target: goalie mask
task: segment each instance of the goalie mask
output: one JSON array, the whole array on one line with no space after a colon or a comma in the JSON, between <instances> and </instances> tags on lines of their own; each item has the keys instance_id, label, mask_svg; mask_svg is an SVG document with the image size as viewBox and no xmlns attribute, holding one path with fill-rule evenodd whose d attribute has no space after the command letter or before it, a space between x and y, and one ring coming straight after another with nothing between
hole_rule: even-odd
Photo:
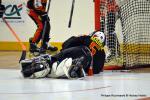
<instances>
[{"instance_id":1,"label":"goalie mask","mask_svg":"<svg viewBox=\"0 0 150 100\"><path fill-rule=\"evenodd\" d=\"M104 33L99 31L95 31L97 32L92 32L94 33L90 34L91 37L97 39L99 41L101 42L99 43L102 43L104 47L106 39L106 38Z\"/></svg>"}]
</instances>

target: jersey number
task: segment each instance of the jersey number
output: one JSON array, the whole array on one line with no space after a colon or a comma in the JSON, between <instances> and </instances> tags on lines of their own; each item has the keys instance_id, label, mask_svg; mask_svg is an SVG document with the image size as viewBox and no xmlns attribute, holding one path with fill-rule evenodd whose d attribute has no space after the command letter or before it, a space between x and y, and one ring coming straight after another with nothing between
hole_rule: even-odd
<instances>
[{"instance_id":1,"label":"jersey number","mask_svg":"<svg viewBox=\"0 0 150 100\"><path fill-rule=\"evenodd\" d=\"M95 55L96 53L96 49L94 47L98 48L97 47L98 45L94 42L92 42L89 47L90 47L90 48L92 55Z\"/></svg>"}]
</instances>

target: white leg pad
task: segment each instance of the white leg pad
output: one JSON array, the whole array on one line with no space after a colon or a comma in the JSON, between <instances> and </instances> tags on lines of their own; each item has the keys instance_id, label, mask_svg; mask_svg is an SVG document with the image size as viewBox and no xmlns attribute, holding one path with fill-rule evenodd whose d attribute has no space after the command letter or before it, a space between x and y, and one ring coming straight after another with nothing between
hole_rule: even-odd
<instances>
[{"instance_id":1,"label":"white leg pad","mask_svg":"<svg viewBox=\"0 0 150 100\"><path fill-rule=\"evenodd\" d=\"M55 78L60 77L66 75L68 77L69 77L68 72L69 69L72 64L72 58L68 58L64 59L58 66L58 62L53 63L51 72L48 76L48 77Z\"/></svg>"},{"instance_id":2,"label":"white leg pad","mask_svg":"<svg viewBox=\"0 0 150 100\"><path fill-rule=\"evenodd\" d=\"M58 67L58 62L54 62L52 66L51 73L47 75L49 76L47 77L52 77L53 78L58 77L56 75L57 65Z\"/></svg>"},{"instance_id":3,"label":"white leg pad","mask_svg":"<svg viewBox=\"0 0 150 100\"><path fill-rule=\"evenodd\" d=\"M68 58L70 59L66 59L68 60L64 63L63 70L65 74L69 79L70 77L70 76L68 72L70 68L72 65L72 60L73 62L72 58Z\"/></svg>"},{"instance_id":4,"label":"white leg pad","mask_svg":"<svg viewBox=\"0 0 150 100\"><path fill-rule=\"evenodd\" d=\"M64 67L67 68L71 66L72 64L72 58L67 58L65 59L58 65L56 73L57 76L61 76L66 75L66 73L64 69Z\"/></svg>"}]
</instances>

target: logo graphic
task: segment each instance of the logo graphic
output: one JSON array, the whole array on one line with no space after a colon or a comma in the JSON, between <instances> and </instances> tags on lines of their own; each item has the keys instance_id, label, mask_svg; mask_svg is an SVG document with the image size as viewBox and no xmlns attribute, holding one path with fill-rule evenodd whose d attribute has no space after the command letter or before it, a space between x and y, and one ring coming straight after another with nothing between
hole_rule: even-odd
<instances>
[{"instance_id":1,"label":"logo graphic","mask_svg":"<svg viewBox=\"0 0 150 100\"><path fill-rule=\"evenodd\" d=\"M6 8L5 13L5 17L3 18L8 19L21 19L21 13L20 13L22 10L23 9L22 4L18 4L20 5L7 5Z\"/></svg>"}]
</instances>

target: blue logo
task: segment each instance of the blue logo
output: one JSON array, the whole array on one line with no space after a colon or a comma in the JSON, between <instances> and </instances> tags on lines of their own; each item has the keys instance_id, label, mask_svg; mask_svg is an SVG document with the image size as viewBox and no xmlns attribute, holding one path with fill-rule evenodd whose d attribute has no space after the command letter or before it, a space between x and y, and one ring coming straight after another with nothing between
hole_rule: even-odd
<instances>
[{"instance_id":1,"label":"blue logo","mask_svg":"<svg viewBox=\"0 0 150 100\"><path fill-rule=\"evenodd\" d=\"M7 5L5 11L5 17L3 18L8 19L21 19L21 15L20 12L21 12L23 8L22 9L22 4L18 4L20 5Z\"/></svg>"}]
</instances>

